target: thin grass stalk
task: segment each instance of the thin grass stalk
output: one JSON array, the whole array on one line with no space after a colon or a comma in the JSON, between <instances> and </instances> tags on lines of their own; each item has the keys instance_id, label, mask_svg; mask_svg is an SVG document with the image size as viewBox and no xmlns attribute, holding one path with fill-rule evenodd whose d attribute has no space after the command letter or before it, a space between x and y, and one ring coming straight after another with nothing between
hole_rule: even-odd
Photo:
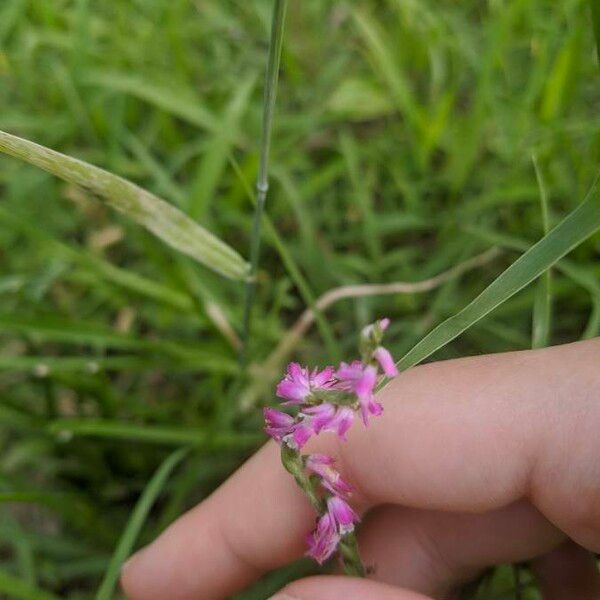
<instances>
[{"instance_id":1,"label":"thin grass stalk","mask_svg":"<svg viewBox=\"0 0 600 600\"><path fill-rule=\"evenodd\" d=\"M251 315L256 293L256 278L259 264L262 217L269 187L268 172L270 145L274 111L277 91L287 0L275 0L272 18L271 32L263 102L263 117L259 168L256 186L256 200L251 239L250 258L250 276L246 289L246 294L242 340L243 344L240 357L241 363L245 365L247 358L247 348L250 334L251 322Z\"/></svg>"}]
</instances>

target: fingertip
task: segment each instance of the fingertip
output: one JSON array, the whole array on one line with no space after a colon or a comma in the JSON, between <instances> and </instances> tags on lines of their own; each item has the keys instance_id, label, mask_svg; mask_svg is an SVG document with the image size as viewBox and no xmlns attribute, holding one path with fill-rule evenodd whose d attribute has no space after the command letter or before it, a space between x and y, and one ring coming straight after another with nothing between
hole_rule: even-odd
<instances>
[{"instance_id":1,"label":"fingertip","mask_svg":"<svg viewBox=\"0 0 600 600\"><path fill-rule=\"evenodd\" d=\"M274 595L268 600L338 600L342 598L346 600L363 600L367 598L371 600L430 600L429 598L420 594L371 580L345 576L313 576L293 582Z\"/></svg>"},{"instance_id":2,"label":"fingertip","mask_svg":"<svg viewBox=\"0 0 600 600\"><path fill-rule=\"evenodd\" d=\"M144 561L144 556L147 546L134 554L122 565L120 575L120 585L123 592L128 600L135 600L143 598L140 583L143 579Z\"/></svg>"}]
</instances>

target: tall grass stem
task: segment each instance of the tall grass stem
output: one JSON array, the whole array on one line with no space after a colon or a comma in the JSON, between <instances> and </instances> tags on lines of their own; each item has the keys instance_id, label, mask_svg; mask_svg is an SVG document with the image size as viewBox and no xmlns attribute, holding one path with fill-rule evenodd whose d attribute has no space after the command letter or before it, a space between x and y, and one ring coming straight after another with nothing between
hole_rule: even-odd
<instances>
[{"instance_id":1,"label":"tall grass stem","mask_svg":"<svg viewBox=\"0 0 600 600\"><path fill-rule=\"evenodd\" d=\"M287 6L287 0L275 0L273 11L268 60L264 90L262 132L261 138L259 167L256 188L257 194L251 238L250 259L250 278L247 284L242 338L243 344L240 356L240 362L244 365L247 360L247 348L250 334L251 322L251 315L256 293L256 282L260 253L262 215L264 211L269 186L268 177L268 172L271 135L276 98L283 38L285 17Z\"/></svg>"}]
</instances>

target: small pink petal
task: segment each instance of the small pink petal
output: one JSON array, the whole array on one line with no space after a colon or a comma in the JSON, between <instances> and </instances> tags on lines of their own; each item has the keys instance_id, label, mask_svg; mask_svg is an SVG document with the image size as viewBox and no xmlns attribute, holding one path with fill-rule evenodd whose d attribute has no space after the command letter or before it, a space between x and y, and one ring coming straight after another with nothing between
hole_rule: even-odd
<instances>
[{"instance_id":1,"label":"small pink petal","mask_svg":"<svg viewBox=\"0 0 600 600\"><path fill-rule=\"evenodd\" d=\"M359 522L359 518L346 501L337 496L333 496L327 499L328 512L333 522L335 523L337 531L342 535L353 531L355 523Z\"/></svg>"},{"instance_id":2,"label":"small pink petal","mask_svg":"<svg viewBox=\"0 0 600 600\"><path fill-rule=\"evenodd\" d=\"M336 414L336 409L331 403L322 403L322 404L305 408L302 414L308 415L308 419L316 434L327 428Z\"/></svg>"},{"instance_id":3,"label":"small pink petal","mask_svg":"<svg viewBox=\"0 0 600 600\"><path fill-rule=\"evenodd\" d=\"M315 530L307 536L307 544L308 546L307 555L313 558L321 565L332 556L335 551L340 540L340 536L336 529L335 523L328 512L326 514L320 517L317 523Z\"/></svg>"},{"instance_id":4,"label":"small pink petal","mask_svg":"<svg viewBox=\"0 0 600 600\"><path fill-rule=\"evenodd\" d=\"M276 441L281 442L284 437L292 432L294 427L294 418L287 414L272 408L268 407L263 409L263 413L265 420L265 432Z\"/></svg>"},{"instance_id":5,"label":"small pink petal","mask_svg":"<svg viewBox=\"0 0 600 600\"><path fill-rule=\"evenodd\" d=\"M311 376L311 387L314 389L320 389L325 387L329 387L332 382L334 371L333 367L328 366L320 372L315 368Z\"/></svg>"},{"instance_id":6,"label":"small pink petal","mask_svg":"<svg viewBox=\"0 0 600 600\"><path fill-rule=\"evenodd\" d=\"M354 418L354 411L347 407L340 407L324 431L333 431L342 439L346 439L346 434L352 425Z\"/></svg>"},{"instance_id":7,"label":"small pink petal","mask_svg":"<svg viewBox=\"0 0 600 600\"><path fill-rule=\"evenodd\" d=\"M355 384L355 392L359 398L368 398L373 392L376 383L377 375L377 369L370 365L365 368L360 377Z\"/></svg>"},{"instance_id":8,"label":"small pink petal","mask_svg":"<svg viewBox=\"0 0 600 600\"><path fill-rule=\"evenodd\" d=\"M309 472L318 475L321 479L321 483L323 487L333 494L344 497L348 496L354 489L342 479L338 471L333 468L334 460L331 456L319 454L308 455L306 462L306 467Z\"/></svg>"},{"instance_id":9,"label":"small pink petal","mask_svg":"<svg viewBox=\"0 0 600 600\"><path fill-rule=\"evenodd\" d=\"M390 377L394 377L398 375L398 371L391 354L385 347L379 346L374 352L374 356L379 363L386 376Z\"/></svg>"},{"instance_id":10,"label":"small pink petal","mask_svg":"<svg viewBox=\"0 0 600 600\"><path fill-rule=\"evenodd\" d=\"M302 448L314 434L314 431L312 427L306 423L300 422L293 427L293 431L286 435L282 440L290 447L297 450L301 450Z\"/></svg>"}]
</instances>

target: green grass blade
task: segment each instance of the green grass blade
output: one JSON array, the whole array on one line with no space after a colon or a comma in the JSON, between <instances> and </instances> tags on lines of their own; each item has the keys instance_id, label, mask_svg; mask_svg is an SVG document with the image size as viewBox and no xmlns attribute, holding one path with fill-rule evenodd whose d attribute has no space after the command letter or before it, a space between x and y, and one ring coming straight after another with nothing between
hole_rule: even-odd
<instances>
[{"instance_id":1,"label":"green grass blade","mask_svg":"<svg viewBox=\"0 0 600 600\"><path fill-rule=\"evenodd\" d=\"M314 313L318 328L330 358L334 362L340 358L340 350L335 338L333 330L327 319L323 315L316 305L316 298L306 278L302 273L299 266L279 234L268 214L262 213L262 220L270 243L278 253L290 277L298 289L305 303ZM248 182L234 157L230 154L230 161L251 203L255 203L256 199Z\"/></svg>"},{"instance_id":2,"label":"green grass blade","mask_svg":"<svg viewBox=\"0 0 600 600\"><path fill-rule=\"evenodd\" d=\"M170 445L191 445L211 450L236 449L247 449L255 446L265 439L261 433L244 433L229 431L220 432L203 429L182 428L133 424L123 422L98 419L58 419L50 423L46 428L47 432L67 439L73 436L81 436L142 442Z\"/></svg>"},{"instance_id":3,"label":"green grass blade","mask_svg":"<svg viewBox=\"0 0 600 600\"><path fill-rule=\"evenodd\" d=\"M201 104L201 99L188 90L182 89L175 90L166 85L149 82L142 78L125 73L113 71L93 71L84 77L83 83L133 96L158 108L197 127L210 131L217 132L220 127L220 121L210 110Z\"/></svg>"},{"instance_id":4,"label":"green grass blade","mask_svg":"<svg viewBox=\"0 0 600 600\"><path fill-rule=\"evenodd\" d=\"M173 469L179 464L189 451L186 447L176 451L166 458L157 470L142 494L135 507L115 550L96 596L96 600L110 600L119 577L122 565L130 554L141 530L155 501L163 489Z\"/></svg>"},{"instance_id":5,"label":"green grass blade","mask_svg":"<svg viewBox=\"0 0 600 600\"><path fill-rule=\"evenodd\" d=\"M93 375L103 371L114 371L145 372L158 369L167 369L173 372L211 372L232 375L237 372L236 362L230 359L212 358L207 355L198 354L198 356L191 355L184 359L165 360L166 356L148 356L126 355L104 356L48 356L44 355L26 356L0 356L0 372L12 372L25 371L42 378L56 374L82 374Z\"/></svg>"},{"instance_id":6,"label":"green grass blade","mask_svg":"<svg viewBox=\"0 0 600 600\"><path fill-rule=\"evenodd\" d=\"M594 233L600 228L600 197L597 178L584 201L547 235L533 246L518 259L468 305L459 312L446 320L439 325L409 351L398 363L400 369L406 369L419 363L444 346L534 280L567 253Z\"/></svg>"},{"instance_id":7,"label":"green grass blade","mask_svg":"<svg viewBox=\"0 0 600 600\"><path fill-rule=\"evenodd\" d=\"M594 36L596 44L596 48L599 64L600 62L600 0L590 0L590 4L592 15L592 20Z\"/></svg>"},{"instance_id":8,"label":"green grass blade","mask_svg":"<svg viewBox=\"0 0 600 600\"><path fill-rule=\"evenodd\" d=\"M551 271L549 269L541 275L537 286L534 304L532 323L532 348L540 348L549 346L550 336L552 305L551 282ZM540 193L540 203L544 236L549 233L550 227L548 205L548 196L545 184L537 159L534 154L533 162Z\"/></svg>"},{"instance_id":9,"label":"green grass blade","mask_svg":"<svg viewBox=\"0 0 600 600\"><path fill-rule=\"evenodd\" d=\"M0 151L25 161L51 173L64 180L81 186L104 199L111 206L147 229L167 244L228 278L244 280L248 277L248 265L236 251L170 204L126 180L97 167L4 132L0 132Z\"/></svg>"},{"instance_id":10,"label":"green grass blade","mask_svg":"<svg viewBox=\"0 0 600 600\"><path fill-rule=\"evenodd\" d=\"M14 576L3 570L0 570L0 597L8 599L29 600L60 600L58 596L43 590Z\"/></svg>"},{"instance_id":11,"label":"green grass blade","mask_svg":"<svg viewBox=\"0 0 600 600\"><path fill-rule=\"evenodd\" d=\"M252 311L256 294L256 279L260 258L262 217L264 213L269 185L269 160L272 130L280 68L286 12L287 8L287 0L275 0L272 13L271 30L263 99L262 130L260 144L260 154L256 187L256 200L254 208L254 215L250 241L250 271L251 277L246 285L246 292L243 321L242 340L242 346L240 354L240 362L243 366L247 360L248 346L250 338Z\"/></svg>"},{"instance_id":12,"label":"green grass blade","mask_svg":"<svg viewBox=\"0 0 600 600\"><path fill-rule=\"evenodd\" d=\"M223 125L218 132L214 133L208 143L190 192L189 213L194 219L201 221L205 218L211 202L214 197L227 165L229 156L243 116L248 108L248 104L255 86L256 77L252 75L240 83L231 100L225 110L222 121Z\"/></svg>"}]
</instances>

